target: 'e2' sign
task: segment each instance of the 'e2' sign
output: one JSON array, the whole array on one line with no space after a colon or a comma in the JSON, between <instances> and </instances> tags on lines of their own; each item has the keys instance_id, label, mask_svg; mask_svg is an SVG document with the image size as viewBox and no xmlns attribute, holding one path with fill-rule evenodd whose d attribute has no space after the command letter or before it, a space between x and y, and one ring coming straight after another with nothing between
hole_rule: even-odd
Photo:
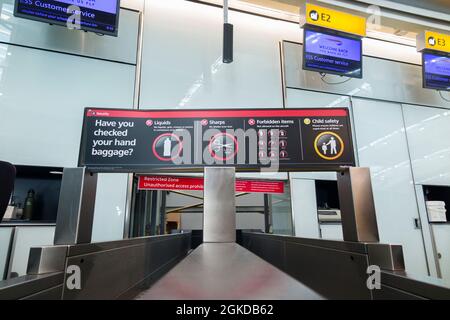
<instances>
[{"instance_id":1,"label":"'e2' sign","mask_svg":"<svg viewBox=\"0 0 450 320\"><path fill-rule=\"evenodd\" d=\"M324 13L322 13L321 16L321 20L327 22L331 22L331 15Z\"/></svg>"}]
</instances>

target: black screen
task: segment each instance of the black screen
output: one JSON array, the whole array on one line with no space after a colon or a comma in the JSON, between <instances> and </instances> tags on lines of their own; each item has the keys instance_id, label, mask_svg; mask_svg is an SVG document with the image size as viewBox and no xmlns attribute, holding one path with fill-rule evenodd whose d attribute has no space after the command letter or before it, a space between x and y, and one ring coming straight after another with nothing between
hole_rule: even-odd
<instances>
[{"instance_id":1,"label":"black screen","mask_svg":"<svg viewBox=\"0 0 450 320\"><path fill-rule=\"evenodd\" d=\"M450 91L450 56L443 54L425 52L422 54L423 60L422 66L423 68L423 84L424 88L427 88Z\"/></svg>"},{"instance_id":2,"label":"black screen","mask_svg":"<svg viewBox=\"0 0 450 320\"><path fill-rule=\"evenodd\" d=\"M18 17L64 26L75 24L77 29L108 35L117 36L119 12L120 7L119 0L27 0L16 0L15 5L14 15ZM77 6L79 9L73 6Z\"/></svg>"},{"instance_id":3,"label":"black screen","mask_svg":"<svg viewBox=\"0 0 450 320\"><path fill-rule=\"evenodd\" d=\"M362 44L361 39L313 30L304 29L304 40L303 69L357 78L362 78Z\"/></svg>"}]
</instances>

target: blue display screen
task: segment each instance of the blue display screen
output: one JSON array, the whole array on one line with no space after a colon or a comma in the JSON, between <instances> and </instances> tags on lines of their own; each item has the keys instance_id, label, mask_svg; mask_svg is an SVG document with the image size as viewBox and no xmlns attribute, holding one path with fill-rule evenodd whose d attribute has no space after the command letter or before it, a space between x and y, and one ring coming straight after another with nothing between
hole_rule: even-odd
<instances>
[{"instance_id":1,"label":"blue display screen","mask_svg":"<svg viewBox=\"0 0 450 320\"><path fill-rule=\"evenodd\" d=\"M423 86L427 88L450 91L450 56L428 53L423 53Z\"/></svg>"},{"instance_id":2,"label":"blue display screen","mask_svg":"<svg viewBox=\"0 0 450 320\"><path fill-rule=\"evenodd\" d=\"M119 0L15 0L15 6L14 15L18 17L59 25L66 26L70 25L73 29L77 29L99 33L108 35L117 36L119 5Z\"/></svg>"},{"instance_id":3,"label":"blue display screen","mask_svg":"<svg viewBox=\"0 0 450 320\"><path fill-rule=\"evenodd\" d=\"M340 36L332 34L305 29L304 34L304 44L303 69L321 72L341 75L358 78L362 78L362 47L361 40L349 37Z\"/></svg>"}]
</instances>

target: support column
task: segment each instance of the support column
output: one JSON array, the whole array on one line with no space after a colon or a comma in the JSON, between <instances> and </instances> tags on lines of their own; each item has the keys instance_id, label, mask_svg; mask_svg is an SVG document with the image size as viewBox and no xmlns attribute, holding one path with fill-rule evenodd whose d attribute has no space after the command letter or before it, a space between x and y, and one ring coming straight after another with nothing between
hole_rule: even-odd
<instances>
[{"instance_id":1,"label":"support column","mask_svg":"<svg viewBox=\"0 0 450 320\"><path fill-rule=\"evenodd\" d=\"M91 242L94 212L97 184L97 174L88 171L84 168L66 168L64 169L59 201L55 234L54 241L54 245L69 245L87 243Z\"/></svg>"},{"instance_id":2,"label":"support column","mask_svg":"<svg viewBox=\"0 0 450 320\"><path fill-rule=\"evenodd\" d=\"M204 203L203 226L203 242L236 242L236 219L235 196L235 167L206 167L204 170Z\"/></svg>"}]
</instances>

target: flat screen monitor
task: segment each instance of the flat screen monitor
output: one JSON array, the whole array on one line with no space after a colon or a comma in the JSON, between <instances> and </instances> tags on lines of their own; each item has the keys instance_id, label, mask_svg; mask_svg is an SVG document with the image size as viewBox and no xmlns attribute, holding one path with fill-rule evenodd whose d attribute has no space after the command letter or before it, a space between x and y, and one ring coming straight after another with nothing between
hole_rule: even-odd
<instances>
[{"instance_id":1,"label":"flat screen monitor","mask_svg":"<svg viewBox=\"0 0 450 320\"><path fill-rule=\"evenodd\" d=\"M304 29L303 64L303 69L307 70L333 74L356 78L362 78L362 43L361 39L348 36L344 36L315 30Z\"/></svg>"},{"instance_id":2,"label":"flat screen monitor","mask_svg":"<svg viewBox=\"0 0 450 320\"><path fill-rule=\"evenodd\" d=\"M14 16L44 22L57 25L66 26L69 18L69 23L75 23L79 21L77 28L81 30L89 31L106 35L117 36L120 5L120 0L27 0L15 0ZM79 10L74 6L78 6Z\"/></svg>"},{"instance_id":3,"label":"flat screen monitor","mask_svg":"<svg viewBox=\"0 0 450 320\"><path fill-rule=\"evenodd\" d=\"M423 83L423 87L433 89L450 91L450 55L434 53L424 52L422 55Z\"/></svg>"}]
</instances>

